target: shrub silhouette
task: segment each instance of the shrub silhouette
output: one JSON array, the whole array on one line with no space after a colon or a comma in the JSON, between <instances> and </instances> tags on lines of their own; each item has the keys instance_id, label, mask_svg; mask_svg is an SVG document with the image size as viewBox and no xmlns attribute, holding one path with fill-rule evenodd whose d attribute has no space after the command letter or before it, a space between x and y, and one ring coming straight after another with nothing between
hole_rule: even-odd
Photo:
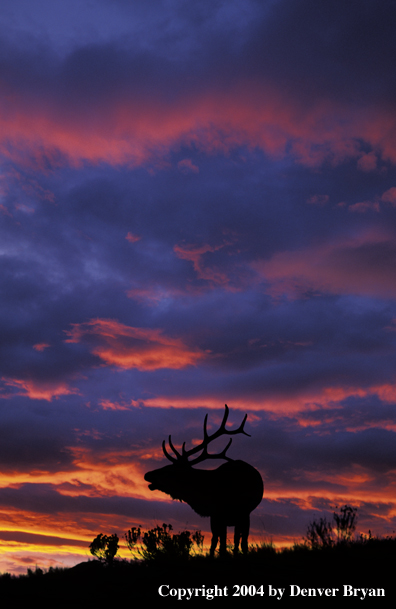
<instances>
[{"instance_id":1,"label":"shrub silhouette","mask_svg":"<svg viewBox=\"0 0 396 609\"><path fill-rule=\"evenodd\" d=\"M336 525L337 537L337 543L348 542L352 541L352 535L356 529L357 519L357 509L347 505L345 505L340 509L340 513L338 514L334 511L333 518Z\"/></svg>"},{"instance_id":2,"label":"shrub silhouette","mask_svg":"<svg viewBox=\"0 0 396 609\"><path fill-rule=\"evenodd\" d=\"M115 534L109 536L101 534L99 534L92 542L89 547L91 554L100 560L100 561L110 565L113 561L118 551L119 545L119 537Z\"/></svg>"},{"instance_id":3,"label":"shrub silhouette","mask_svg":"<svg viewBox=\"0 0 396 609\"><path fill-rule=\"evenodd\" d=\"M328 548L336 545L350 543L354 532L356 528L357 518L357 509L345 504L338 512L333 512L333 518L330 522L325 518L321 518L313 521L309 524L306 535L304 539L304 543L313 549L320 548Z\"/></svg>"},{"instance_id":4,"label":"shrub silhouette","mask_svg":"<svg viewBox=\"0 0 396 609\"><path fill-rule=\"evenodd\" d=\"M306 538L304 538L305 543L312 548L324 548L333 546L334 544L332 525L326 518L320 518L318 522L315 520L309 524L306 535Z\"/></svg>"},{"instance_id":5,"label":"shrub silhouette","mask_svg":"<svg viewBox=\"0 0 396 609\"><path fill-rule=\"evenodd\" d=\"M28 568L27 571L27 576L30 577L39 577L43 575L44 573L44 572L41 568L36 565L36 567L34 571L32 569Z\"/></svg>"},{"instance_id":6,"label":"shrub silhouette","mask_svg":"<svg viewBox=\"0 0 396 609\"><path fill-rule=\"evenodd\" d=\"M184 559L189 557L195 544L199 550L202 552L204 537L199 530L192 534L188 531L183 531L177 534L170 532L173 530L172 525L164 523L162 526L158 526L145 532L141 535L141 527L134 527L128 531L125 535L126 542L129 549L132 553L136 551L144 560L173 559ZM141 538L141 545L137 548L137 543Z\"/></svg>"}]
</instances>

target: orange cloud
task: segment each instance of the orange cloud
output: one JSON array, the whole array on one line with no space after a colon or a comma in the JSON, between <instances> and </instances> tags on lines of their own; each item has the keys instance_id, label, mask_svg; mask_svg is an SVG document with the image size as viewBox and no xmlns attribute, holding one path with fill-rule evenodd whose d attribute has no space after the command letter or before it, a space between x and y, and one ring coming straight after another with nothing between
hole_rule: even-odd
<instances>
[{"instance_id":1,"label":"orange cloud","mask_svg":"<svg viewBox=\"0 0 396 609\"><path fill-rule=\"evenodd\" d=\"M105 410L128 410L131 408L127 405L118 403L119 402L112 402L111 400L107 400L103 399L104 400L99 401L99 405Z\"/></svg>"},{"instance_id":2,"label":"orange cloud","mask_svg":"<svg viewBox=\"0 0 396 609\"><path fill-rule=\"evenodd\" d=\"M321 409L334 408L337 404L351 397L363 398L368 397L378 397L381 401L391 404L396 401L396 384L389 383L381 385L373 385L365 388L356 386L338 386L326 387L312 389L308 388L292 394L278 392L268 393L255 397L250 396L225 398L232 411L250 412L248 420L252 423L255 419L254 412L266 412L272 420L291 415L298 418L303 426L305 426L304 413ZM160 396L139 401L140 406L159 408L203 408L209 410L221 410L221 399L206 395L199 397ZM389 428L388 422L379 422L378 426Z\"/></svg>"},{"instance_id":3,"label":"orange cloud","mask_svg":"<svg viewBox=\"0 0 396 609\"><path fill-rule=\"evenodd\" d=\"M162 368L180 369L196 363L206 355L200 351L187 348L181 339L164 336L161 330L157 329L129 327L115 320L103 319L98 319L80 324L73 324L73 330L65 332L71 337L65 341L75 343L84 341L92 345L91 352L99 357L108 365L114 365L122 369L136 368L140 370L154 370Z\"/></svg>"},{"instance_id":4,"label":"orange cloud","mask_svg":"<svg viewBox=\"0 0 396 609\"><path fill-rule=\"evenodd\" d=\"M297 295L311 289L333 293L352 294L391 298L396 297L396 249L394 235L372 231L364 234L335 242L313 246L295 251L287 251L276 254L269 260L256 262L252 265L262 278L270 283L270 292L274 294L286 293Z\"/></svg>"},{"instance_id":5,"label":"orange cloud","mask_svg":"<svg viewBox=\"0 0 396 609\"><path fill-rule=\"evenodd\" d=\"M123 542L123 534L132 526L141 525L149 527L156 525L139 516L139 522L135 521L132 513L129 517L112 514L84 513L76 512L72 513L48 514L8 508L6 512L0 510L0 571L16 574L25 573L28 567L35 569L36 565L41 568L58 567L70 567L91 557L88 546L100 530L117 532L120 538L120 556L127 558L132 557Z\"/></svg>"}]
</instances>

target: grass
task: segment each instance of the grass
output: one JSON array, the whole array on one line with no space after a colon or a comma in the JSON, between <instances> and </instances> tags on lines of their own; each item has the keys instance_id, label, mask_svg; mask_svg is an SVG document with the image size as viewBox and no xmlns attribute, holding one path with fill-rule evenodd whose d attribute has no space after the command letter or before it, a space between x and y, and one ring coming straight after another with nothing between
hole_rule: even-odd
<instances>
[{"instance_id":1,"label":"grass","mask_svg":"<svg viewBox=\"0 0 396 609\"><path fill-rule=\"evenodd\" d=\"M332 547L312 549L305 544L297 544L292 548L277 551L272 544L253 545L246 555L228 556L223 559L200 555L192 556L188 559L161 557L157 560L143 561L115 560L112 566L103 564L96 560L87 561L69 569L29 570L27 575L18 577L7 574L0 575L0 598L5 602L12 599L14 606L30 606L35 599L41 607L55 607L120 606L131 607L134 603L156 600L158 605L178 602L177 598L161 598L158 592L160 586L170 586L163 590L192 588L197 589L227 588L228 596L227 601L261 603L277 600L268 597L268 586L285 588L284 603L293 584L303 588L336 587L342 589L343 584L359 588L385 588L387 600L394 598L391 569L396 551L396 538L363 538L351 542L337 544ZM238 591L238 586L244 586L245 598L231 598L232 594ZM249 591L259 590L261 585L264 596L250 596ZM205 598L200 597L192 602L204 602ZM216 603L220 602L220 598L214 598ZM316 604L321 601L312 599Z\"/></svg>"}]
</instances>

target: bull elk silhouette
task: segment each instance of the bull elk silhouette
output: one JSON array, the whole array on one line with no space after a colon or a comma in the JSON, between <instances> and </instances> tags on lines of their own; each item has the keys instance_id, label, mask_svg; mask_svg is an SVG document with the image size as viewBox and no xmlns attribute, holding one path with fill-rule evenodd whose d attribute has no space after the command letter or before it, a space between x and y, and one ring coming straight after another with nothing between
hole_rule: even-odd
<instances>
[{"instance_id":1,"label":"bull elk silhouette","mask_svg":"<svg viewBox=\"0 0 396 609\"><path fill-rule=\"evenodd\" d=\"M250 514L259 504L263 496L264 488L262 477L256 469L244 461L231 459L226 454L232 442L232 437L225 448L219 454L208 454L208 445L220 436L242 434L249 436L244 430L247 414L238 428L234 430L227 430L226 425L230 409L225 404L225 413L219 429L210 435L207 431L207 413L204 422L204 439L199 445L189 450L185 449L184 441L181 453L175 448L169 435L169 445L175 456L168 454L164 440L162 446L164 454L172 464L146 473L144 478L149 484L149 490L159 490L178 500L185 502L200 516L209 517L212 535L210 555L213 556L220 537L220 555L226 555L226 546L227 526L234 526L234 555L238 552L240 541L242 551L247 553L250 522ZM209 459L223 459L227 461L214 470L193 469L193 466ZM202 453L194 459L188 460L198 453Z\"/></svg>"}]
</instances>

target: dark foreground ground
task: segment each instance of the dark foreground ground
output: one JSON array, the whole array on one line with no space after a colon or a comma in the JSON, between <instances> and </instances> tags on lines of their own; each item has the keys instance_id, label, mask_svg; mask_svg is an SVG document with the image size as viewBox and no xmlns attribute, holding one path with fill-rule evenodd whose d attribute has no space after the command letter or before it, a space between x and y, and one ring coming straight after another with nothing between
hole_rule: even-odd
<instances>
[{"instance_id":1,"label":"dark foreground ground","mask_svg":"<svg viewBox=\"0 0 396 609\"><path fill-rule=\"evenodd\" d=\"M345 602L345 606L360 601L385 607L387 601L396 599L395 569L396 563L396 541L391 538L324 550L310 550L302 547L279 553L268 547L258 549L245 556L211 559L199 556L186 560L172 560L166 557L156 561L138 562L117 561L110 567L93 560L82 563L70 569L54 570L44 573L37 571L25 576L15 577L3 574L0 578L0 598L4 606L23 607L31 606L60 608L99 607L107 608L152 606L157 607L173 605L207 605L208 600L214 606L235 606L244 607L246 603L264 607L269 603L273 606L295 605L302 600L305 606L314 607Z\"/></svg>"}]
</instances>

